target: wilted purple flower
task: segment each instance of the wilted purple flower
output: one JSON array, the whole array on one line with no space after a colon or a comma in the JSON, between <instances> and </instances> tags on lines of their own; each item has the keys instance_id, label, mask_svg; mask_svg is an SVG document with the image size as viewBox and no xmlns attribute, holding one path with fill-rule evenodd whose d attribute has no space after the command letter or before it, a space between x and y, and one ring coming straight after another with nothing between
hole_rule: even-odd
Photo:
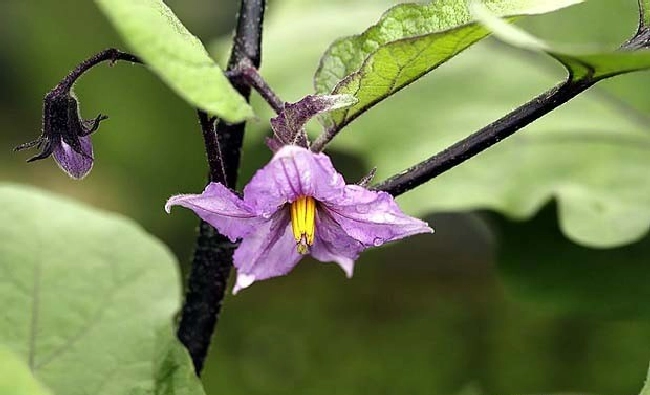
<instances>
[{"instance_id":1,"label":"wilted purple flower","mask_svg":"<svg viewBox=\"0 0 650 395\"><path fill-rule=\"evenodd\" d=\"M100 114L93 120L84 120L80 118L77 100L67 91L61 92L54 90L44 98L42 125L42 133L39 138L31 142L19 146L14 149L19 150L37 146L41 151L27 161L30 162L47 158L53 156L58 166L74 179L81 179L89 173L93 165L93 150L90 136L107 117Z\"/></svg>"},{"instance_id":2,"label":"wilted purple flower","mask_svg":"<svg viewBox=\"0 0 650 395\"><path fill-rule=\"evenodd\" d=\"M173 195L164 207L169 212L172 205L180 205L190 209L233 241L243 239L234 254L234 265L238 271L233 294L256 281L287 274L305 254L310 254L319 261L338 263L348 277L352 276L354 262L364 249L419 233L432 232L426 223L403 213L390 194L370 190L358 185L346 185L342 177L334 168L328 156L294 145L286 145L278 150L270 162L256 173L244 190L243 199L219 183L210 183L202 194Z\"/></svg>"}]
</instances>

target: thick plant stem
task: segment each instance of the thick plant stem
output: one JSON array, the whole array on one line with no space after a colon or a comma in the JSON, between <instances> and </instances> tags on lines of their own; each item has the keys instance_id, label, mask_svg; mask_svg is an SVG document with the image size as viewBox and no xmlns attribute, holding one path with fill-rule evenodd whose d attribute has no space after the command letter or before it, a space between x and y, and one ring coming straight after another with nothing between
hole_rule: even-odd
<instances>
[{"instance_id":1,"label":"thick plant stem","mask_svg":"<svg viewBox=\"0 0 650 395\"><path fill-rule=\"evenodd\" d=\"M192 359L196 374L200 375L218 319L232 265L232 256L236 246L205 222L201 221L192 261L192 265L188 280L188 285L178 330L178 337L187 348ZM244 133L245 123L230 125L210 117L199 109L199 119L203 133L209 167L210 181L219 182L234 190L236 185ZM251 67L258 68L260 63L262 31L265 6L265 0L242 0L238 17L233 49L228 66L229 71ZM232 82L237 91L248 100L251 90L250 86L234 79Z\"/></svg>"},{"instance_id":2,"label":"thick plant stem","mask_svg":"<svg viewBox=\"0 0 650 395\"><path fill-rule=\"evenodd\" d=\"M513 134L522 128L555 109L586 90L594 84L594 80L589 79L576 82L567 81L544 93L525 104L519 107L509 114L445 149L437 154L374 186L373 189L384 191L396 196L415 188L473 157L479 153Z\"/></svg>"},{"instance_id":3,"label":"thick plant stem","mask_svg":"<svg viewBox=\"0 0 650 395\"><path fill-rule=\"evenodd\" d=\"M278 115L284 108L284 103L275 93L261 76L256 67L249 67L239 70L234 70L227 73L232 82L239 80L255 89L258 93Z\"/></svg>"}]
</instances>

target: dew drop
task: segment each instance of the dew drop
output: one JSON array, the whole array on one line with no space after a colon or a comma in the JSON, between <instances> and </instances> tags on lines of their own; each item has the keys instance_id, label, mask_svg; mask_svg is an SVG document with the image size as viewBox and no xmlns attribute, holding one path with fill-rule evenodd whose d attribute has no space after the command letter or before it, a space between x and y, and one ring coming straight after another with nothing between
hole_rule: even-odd
<instances>
[{"instance_id":1,"label":"dew drop","mask_svg":"<svg viewBox=\"0 0 650 395\"><path fill-rule=\"evenodd\" d=\"M384 239L379 237L375 237L373 241L373 245L377 247L378 247L384 244Z\"/></svg>"},{"instance_id":2,"label":"dew drop","mask_svg":"<svg viewBox=\"0 0 650 395\"><path fill-rule=\"evenodd\" d=\"M369 209L369 206L364 204L362 204L356 206L356 211L361 214L365 214L368 213Z\"/></svg>"}]
</instances>

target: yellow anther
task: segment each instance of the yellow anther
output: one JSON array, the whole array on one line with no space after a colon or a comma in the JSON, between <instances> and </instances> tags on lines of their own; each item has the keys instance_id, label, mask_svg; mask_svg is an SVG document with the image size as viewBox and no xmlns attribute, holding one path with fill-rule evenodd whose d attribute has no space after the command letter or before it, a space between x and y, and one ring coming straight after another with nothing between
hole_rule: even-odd
<instances>
[{"instance_id":1,"label":"yellow anther","mask_svg":"<svg viewBox=\"0 0 650 395\"><path fill-rule=\"evenodd\" d=\"M315 216L316 212L315 201L311 196L301 196L291 204L291 214L292 230L296 241L297 251L301 254L307 254L309 251L309 246L313 245L315 230Z\"/></svg>"}]
</instances>

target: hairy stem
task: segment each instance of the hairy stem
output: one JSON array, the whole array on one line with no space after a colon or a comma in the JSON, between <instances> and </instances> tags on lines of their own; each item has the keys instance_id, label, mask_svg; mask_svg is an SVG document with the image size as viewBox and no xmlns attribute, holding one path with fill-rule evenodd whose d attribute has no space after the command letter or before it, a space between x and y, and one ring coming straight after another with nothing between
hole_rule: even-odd
<instances>
[{"instance_id":1,"label":"hairy stem","mask_svg":"<svg viewBox=\"0 0 650 395\"><path fill-rule=\"evenodd\" d=\"M119 60L132 62L135 63L144 63L141 59L134 55L119 50L114 48L110 48L102 51L81 62L79 65L62 80L57 85L52 91L62 91L69 92L76 81L79 78L85 73L100 63L106 61L113 63Z\"/></svg>"},{"instance_id":2,"label":"hairy stem","mask_svg":"<svg viewBox=\"0 0 650 395\"><path fill-rule=\"evenodd\" d=\"M194 251L185 301L183 305L178 332L179 339L187 347L193 362L196 374L200 375L218 319L232 265L232 256L236 246L205 222L201 221ZM210 181L220 182L234 190L236 185L244 133L245 123L228 124L210 117L199 109L199 119L203 133L209 167ZM265 0L242 0L238 16L233 48L228 66L229 71L252 67L258 68L260 63L262 31L265 6ZM249 85L236 79L231 82L237 91L248 100L251 90Z\"/></svg>"},{"instance_id":3,"label":"hairy stem","mask_svg":"<svg viewBox=\"0 0 650 395\"><path fill-rule=\"evenodd\" d=\"M226 73L232 81L235 80L239 80L255 89L262 98L269 104L276 114L279 114L284 108L284 103L275 93L259 73L255 67L248 67L238 70L234 70Z\"/></svg>"},{"instance_id":4,"label":"hairy stem","mask_svg":"<svg viewBox=\"0 0 650 395\"><path fill-rule=\"evenodd\" d=\"M540 95L529 102L519 107L507 115L447 148L437 154L374 186L373 189L384 191L396 196L423 184L450 169L462 163L495 144L512 135L517 131L553 110L589 88L594 84L594 79L575 82L567 81Z\"/></svg>"},{"instance_id":5,"label":"hairy stem","mask_svg":"<svg viewBox=\"0 0 650 395\"><path fill-rule=\"evenodd\" d=\"M396 196L415 188L427 182L448 170L462 163L513 134L538 119L587 90L601 79L596 79L589 77L578 80L573 80L569 77L567 81L538 96L500 119L482 128L464 139L459 141L435 155L397 174L374 186L373 189L384 191ZM621 46L621 50L636 50L650 47L650 31L641 25L637 33Z\"/></svg>"}]
</instances>

